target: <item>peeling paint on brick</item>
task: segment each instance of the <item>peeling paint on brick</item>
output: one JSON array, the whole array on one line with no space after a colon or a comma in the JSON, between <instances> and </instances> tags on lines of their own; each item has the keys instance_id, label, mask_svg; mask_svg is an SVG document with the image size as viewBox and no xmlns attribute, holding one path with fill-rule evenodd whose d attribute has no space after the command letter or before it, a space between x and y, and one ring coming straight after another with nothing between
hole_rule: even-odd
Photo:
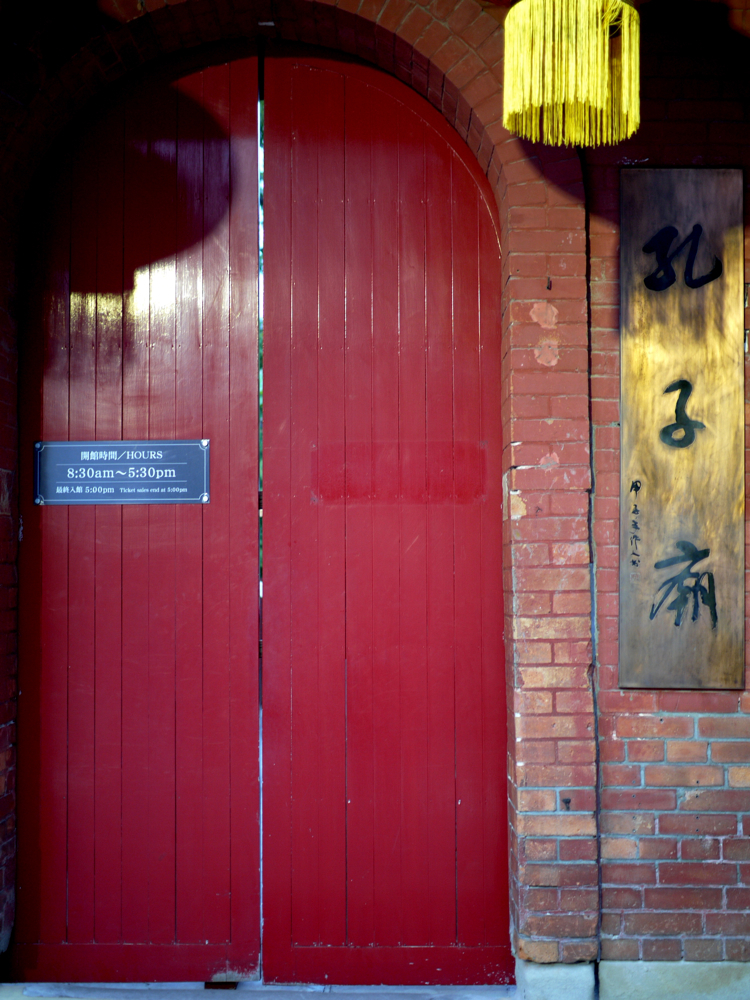
<instances>
[{"instance_id":1,"label":"peeling paint on brick","mask_svg":"<svg viewBox=\"0 0 750 1000\"><path fill-rule=\"evenodd\" d=\"M546 301L535 302L530 312L532 321L536 323L544 329L551 330L556 328L558 323L559 310L551 303Z\"/></svg>"},{"instance_id":2,"label":"peeling paint on brick","mask_svg":"<svg viewBox=\"0 0 750 1000\"><path fill-rule=\"evenodd\" d=\"M534 354L536 362L546 367L555 367L559 362L559 344L555 341L544 341L534 348Z\"/></svg>"}]
</instances>

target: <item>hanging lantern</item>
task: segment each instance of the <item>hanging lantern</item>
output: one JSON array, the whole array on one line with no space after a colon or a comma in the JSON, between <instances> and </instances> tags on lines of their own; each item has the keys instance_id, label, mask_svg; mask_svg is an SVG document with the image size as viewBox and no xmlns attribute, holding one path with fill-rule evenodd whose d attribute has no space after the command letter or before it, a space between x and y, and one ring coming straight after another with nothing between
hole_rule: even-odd
<instances>
[{"instance_id":1,"label":"hanging lantern","mask_svg":"<svg viewBox=\"0 0 750 1000\"><path fill-rule=\"evenodd\" d=\"M591 146L616 143L632 135L640 123L639 82L639 17L630 0L520 0L510 10L505 21L504 126L518 136L552 145L574 145Z\"/></svg>"}]
</instances>

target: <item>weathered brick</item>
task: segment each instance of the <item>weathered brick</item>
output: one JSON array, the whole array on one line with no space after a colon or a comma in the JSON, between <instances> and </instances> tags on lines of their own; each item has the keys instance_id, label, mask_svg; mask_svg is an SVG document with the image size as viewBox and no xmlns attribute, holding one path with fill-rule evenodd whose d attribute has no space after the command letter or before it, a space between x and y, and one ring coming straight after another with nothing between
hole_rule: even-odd
<instances>
[{"instance_id":1,"label":"weathered brick","mask_svg":"<svg viewBox=\"0 0 750 1000\"><path fill-rule=\"evenodd\" d=\"M726 839L723 843L723 854L724 860L730 861L746 861L750 860L750 840L744 838L739 839Z\"/></svg>"},{"instance_id":2,"label":"weathered brick","mask_svg":"<svg viewBox=\"0 0 750 1000\"><path fill-rule=\"evenodd\" d=\"M581 914L542 914L537 915L527 915L520 928L522 932L543 937L569 938L593 936L596 932L598 918L596 914L585 915Z\"/></svg>"},{"instance_id":3,"label":"weathered brick","mask_svg":"<svg viewBox=\"0 0 750 1000\"><path fill-rule=\"evenodd\" d=\"M646 716L619 716L616 723L616 733L620 738L637 737L656 738L679 737L688 737L693 735L693 719L681 717Z\"/></svg>"},{"instance_id":4,"label":"weathered brick","mask_svg":"<svg viewBox=\"0 0 750 1000\"><path fill-rule=\"evenodd\" d=\"M643 837L638 842L638 856L643 860L677 860L678 856L678 843L676 839L663 837Z\"/></svg>"},{"instance_id":5,"label":"weathered brick","mask_svg":"<svg viewBox=\"0 0 750 1000\"><path fill-rule=\"evenodd\" d=\"M739 707L738 693L729 691L725 692L707 691L659 691L658 696L659 710L669 712L677 711L686 712L696 712L701 714L714 713L736 713Z\"/></svg>"},{"instance_id":6,"label":"weathered brick","mask_svg":"<svg viewBox=\"0 0 750 1000\"><path fill-rule=\"evenodd\" d=\"M651 936L664 937L686 934L696 935L701 933L702 927L702 919L700 914L685 912L633 912L624 914L623 929L625 934L631 936Z\"/></svg>"},{"instance_id":7,"label":"weathered brick","mask_svg":"<svg viewBox=\"0 0 750 1000\"><path fill-rule=\"evenodd\" d=\"M638 857L638 843L634 838L620 837L603 837L601 844L601 854L603 858L610 859L633 859Z\"/></svg>"},{"instance_id":8,"label":"weathered brick","mask_svg":"<svg viewBox=\"0 0 750 1000\"><path fill-rule=\"evenodd\" d=\"M710 939L689 939L684 940L684 956L686 961L702 961L713 962L720 961L723 956L722 940Z\"/></svg>"},{"instance_id":9,"label":"weathered brick","mask_svg":"<svg viewBox=\"0 0 750 1000\"><path fill-rule=\"evenodd\" d=\"M596 747L593 739L587 740L563 740L558 743L557 750L558 761L563 764L569 763L573 764L577 763L582 764L594 763L596 759Z\"/></svg>"},{"instance_id":10,"label":"weathered brick","mask_svg":"<svg viewBox=\"0 0 750 1000\"><path fill-rule=\"evenodd\" d=\"M715 742L711 744L711 755L712 761L719 763L741 763L750 762L750 742L741 742Z\"/></svg>"},{"instance_id":11,"label":"weathered brick","mask_svg":"<svg viewBox=\"0 0 750 1000\"><path fill-rule=\"evenodd\" d=\"M516 711L529 715L550 713L553 708L553 696L552 692L545 691L523 690L517 690L514 694L514 700Z\"/></svg>"},{"instance_id":12,"label":"weathered brick","mask_svg":"<svg viewBox=\"0 0 750 1000\"><path fill-rule=\"evenodd\" d=\"M682 957L682 942L678 939L646 939L642 941L642 956L644 961L665 961L674 962L679 961Z\"/></svg>"},{"instance_id":13,"label":"weathered brick","mask_svg":"<svg viewBox=\"0 0 750 1000\"><path fill-rule=\"evenodd\" d=\"M593 812L596 807L596 797L594 787L589 788L560 788L558 791L559 808L572 811L588 811Z\"/></svg>"},{"instance_id":14,"label":"weathered brick","mask_svg":"<svg viewBox=\"0 0 750 1000\"><path fill-rule=\"evenodd\" d=\"M645 835L654 834L656 827L655 815L642 812L627 813L607 812L602 813L600 821L602 832L614 834L634 834Z\"/></svg>"},{"instance_id":15,"label":"weathered brick","mask_svg":"<svg viewBox=\"0 0 750 1000\"><path fill-rule=\"evenodd\" d=\"M587 680L585 668L579 667L555 666L535 667L528 666L519 670L519 678L524 688L543 689L558 687L578 688L587 686Z\"/></svg>"},{"instance_id":16,"label":"weathered brick","mask_svg":"<svg viewBox=\"0 0 750 1000\"><path fill-rule=\"evenodd\" d=\"M601 943L601 955L602 959L612 961L636 961L640 958L639 951L639 942L634 939L628 939L620 938L612 940L608 939L603 939Z\"/></svg>"},{"instance_id":17,"label":"weathered brick","mask_svg":"<svg viewBox=\"0 0 750 1000\"><path fill-rule=\"evenodd\" d=\"M750 937L750 914L744 913L707 913L705 918L706 922L706 930L708 934L716 934L735 937L739 936Z\"/></svg>"},{"instance_id":18,"label":"weathered brick","mask_svg":"<svg viewBox=\"0 0 750 1000\"><path fill-rule=\"evenodd\" d=\"M724 784L724 769L717 766L684 766L653 765L644 767L645 784L653 786L718 786Z\"/></svg>"},{"instance_id":19,"label":"weathered brick","mask_svg":"<svg viewBox=\"0 0 750 1000\"><path fill-rule=\"evenodd\" d=\"M750 738L750 717L740 716L715 717L711 716L698 720L698 731L701 736L712 738Z\"/></svg>"},{"instance_id":20,"label":"weathered brick","mask_svg":"<svg viewBox=\"0 0 750 1000\"><path fill-rule=\"evenodd\" d=\"M735 812L750 810L750 791L730 790L692 790L687 792L681 801L679 808L683 810L706 812Z\"/></svg>"},{"instance_id":21,"label":"weathered brick","mask_svg":"<svg viewBox=\"0 0 750 1000\"><path fill-rule=\"evenodd\" d=\"M593 721L590 717L574 715L537 715L519 719L517 725L517 733L520 738L571 738L589 736L593 736Z\"/></svg>"},{"instance_id":22,"label":"weathered brick","mask_svg":"<svg viewBox=\"0 0 750 1000\"><path fill-rule=\"evenodd\" d=\"M725 942L726 957L728 961L738 961L745 962L750 961L750 941L745 937L740 939L727 939Z\"/></svg>"},{"instance_id":23,"label":"weathered brick","mask_svg":"<svg viewBox=\"0 0 750 1000\"><path fill-rule=\"evenodd\" d=\"M519 809L526 812L553 811L557 808L556 795L553 790L535 790L520 789L518 793L518 801Z\"/></svg>"},{"instance_id":24,"label":"weathered brick","mask_svg":"<svg viewBox=\"0 0 750 1000\"><path fill-rule=\"evenodd\" d=\"M571 963L592 962L597 960L598 956L598 942L594 939L587 941L563 941L561 944L561 958L564 963Z\"/></svg>"},{"instance_id":25,"label":"weathered brick","mask_svg":"<svg viewBox=\"0 0 750 1000\"><path fill-rule=\"evenodd\" d=\"M700 741L691 741L669 740L666 742L667 760L670 762L703 762L707 760L708 754L708 743Z\"/></svg>"},{"instance_id":26,"label":"weathered brick","mask_svg":"<svg viewBox=\"0 0 750 1000\"><path fill-rule=\"evenodd\" d=\"M653 865L621 862L623 863L602 863L602 879L605 884L640 885L648 885L656 883L656 873Z\"/></svg>"},{"instance_id":27,"label":"weathered brick","mask_svg":"<svg viewBox=\"0 0 750 1000\"><path fill-rule=\"evenodd\" d=\"M730 910L750 910L750 888L730 888L726 889L727 907ZM715 907L707 906L707 909L719 908L720 902Z\"/></svg>"},{"instance_id":28,"label":"weathered brick","mask_svg":"<svg viewBox=\"0 0 750 1000\"><path fill-rule=\"evenodd\" d=\"M564 837L579 836L593 836L596 832L596 825L594 817L581 814L562 814L557 813L549 815L527 814L519 815L516 826L519 835L554 836Z\"/></svg>"},{"instance_id":29,"label":"weathered brick","mask_svg":"<svg viewBox=\"0 0 750 1000\"><path fill-rule=\"evenodd\" d=\"M559 842L555 839L538 839L526 838L523 844L524 854L529 861L552 861L557 860L558 856Z\"/></svg>"},{"instance_id":30,"label":"weathered brick","mask_svg":"<svg viewBox=\"0 0 750 1000\"><path fill-rule=\"evenodd\" d=\"M641 768L636 765L624 765L602 764L601 770L603 783L608 787L623 786L641 786Z\"/></svg>"},{"instance_id":31,"label":"weathered brick","mask_svg":"<svg viewBox=\"0 0 750 1000\"><path fill-rule=\"evenodd\" d=\"M545 886L556 886L597 885L597 870L595 864L569 864L554 866L535 864L526 864L519 873L520 879L528 885Z\"/></svg>"},{"instance_id":32,"label":"weathered brick","mask_svg":"<svg viewBox=\"0 0 750 1000\"><path fill-rule=\"evenodd\" d=\"M614 887L604 887L602 891L602 904L604 909L640 909L642 906L642 890L638 889Z\"/></svg>"},{"instance_id":33,"label":"weathered brick","mask_svg":"<svg viewBox=\"0 0 750 1000\"><path fill-rule=\"evenodd\" d=\"M660 881L666 885L672 884L681 885L729 885L736 884L737 874L735 865L718 862L714 863L668 862L660 863L659 874Z\"/></svg>"},{"instance_id":34,"label":"weathered brick","mask_svg":"<svg viewBox=\"0 0 750 1000\"><path fill-rule=\"evenodd\" d=\"M558 961L560 956L560 949L557 941L535 941L517 933L514 938L515 952L520 959L541 963L554 963Z\"/></svg>"},{"instance_id":35,"label":"weathered brick","mask_svg":"<svg viewBox=\"0 0 750 1000\"><path fill-rule=\"evenodd\" d=\"M730 836L737 833L737 820L735 816L718 814L667 813L658 816L658 830L660 834L671 834L701 836L713 835L718 836Z\"/></svg>"},{"instance_id":36,"label":"weathered brick","mask_svg":"<svg viewBox=\"0 0 750 1000\"><path fill-rule=\"evenodd\" d=\"M660 740L631 740L626 743L628 760L633 761L646 762L664 761L665 749L665 742Z\"/></svg>"},{"instance_id":37,"label":"weathered brick","mask_svg":"<svg viewBox=\"0 0 750 1000\"><path fill-rule=\"evenodd\" d=\"M681 856L683 860L719 860L721 852L719 839L704 837L686 840L681 843Z\"/></svg>"},{"instance_id":38,"label":"weathered brick","mask_svg":"<svg viewBox=\"0 0 750 1000\"><path fill-rule=\"evenodd\" d=\"M529 765L523 767L523 774L519 773L519 784L523 784L529 787L558 787L562 785L588 785L593 784L595 772L593 766L579 765L560 766L546 765Z\"/></svg>"},{"instance_id":39,"label":"weathered brick","mask_svg":"<svg viewBox=\"0 0 750 1000\"><path fill-rule=\"evenodd\" d=\"M552 740L532 740L525 739L516 741L516 759L518 763L553 763L557 760L556 743Z\"/></svg>"},{"instance_id":40,"label":"weathered brick","mask_svg":"<svg viewBox=\"0 0 750 1000\"><path fill-rule=\"evenodd\" d=\"M602 808L606 810L671 810L676 808L677 802L677 796L675 790L640 789L628 790L608 789L602 790Z\"/></svg>"},{"instance_id":41,"label":"weathered brick","mask_svg":"<svg viewBox=\"0 0 750 1000\"><path fill-rule=\"evenodd\" d=\"M566 862L593 861L597 860L597 847L595 838L567 838L559 842L559 856L561 861Z\"/></svg>"}]
</instances>

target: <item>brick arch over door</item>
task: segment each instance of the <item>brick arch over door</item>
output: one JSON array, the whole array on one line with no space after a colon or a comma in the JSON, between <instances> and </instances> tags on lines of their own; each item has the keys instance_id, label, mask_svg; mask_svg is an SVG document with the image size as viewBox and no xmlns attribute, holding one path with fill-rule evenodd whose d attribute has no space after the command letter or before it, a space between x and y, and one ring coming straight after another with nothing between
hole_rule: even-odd
<instances>
[{"instance_id":1,"label":"brick arch over door","mask_svg":"<svg viewBox=\"0 0 750 1000\"><path fill-rule=\"evenodd\" d=\"M0 945L7 940L13 920L14 784L15 567L18 531L16 498L16 324L13 252L28 182L56 135L93 100L142 66L201 46L268 35L312 43L358 55L388 70L425 96L464 137L489 179L499 206L503 257L503 413L507 491L505 542L511 798L511 903L519 954L542 961L577 960L595 955L591 922L570 916L564 885L585 888L596 881L594 824L580 818L568 853L557 839L571 830L571 820L551 786L574 787L583 793L568 807L589 814L594 772L588 764L577 766L558 749L545 764L558 770L543 774L515 737L515 715L530 697L546 704L546 711L577 712L586 733L587 668L590 662L589 626L582 614L589 592L587 559L572 550L587 538L589 470L585 218L579 161L572 152L525 147L501 127L502 27L474 1L358 0L236 3L232 10L218 0L189 0L168 4L153 2L146 13L125 0L100 5L112 16L93 31L89 23L76 44L66 39L73 57L29 45L29 59L38 61L30 83L0 123L3 151L0 163L6 177L0 208L3 243L0 325L3 457L0 523L7 613L2 627L3 725L5 795L0 800L3 879ZM554 590L558 607L576 608L558 634L532 635L525 615L540 602L551 609ZM526 856L524 839L537 833L552 839L544 855ZM556 921L539 927L529 891L544 888L543 911ZM546 540L540 548L528 545L526 513L535 514L535 537ZM579 566L563 568L571 551ZM555 698L547 689L552 682L562 690ZM545 816L523 817L541 809ZM527 935L547 939L528 943Z\"/></svg>"}]
</instances>

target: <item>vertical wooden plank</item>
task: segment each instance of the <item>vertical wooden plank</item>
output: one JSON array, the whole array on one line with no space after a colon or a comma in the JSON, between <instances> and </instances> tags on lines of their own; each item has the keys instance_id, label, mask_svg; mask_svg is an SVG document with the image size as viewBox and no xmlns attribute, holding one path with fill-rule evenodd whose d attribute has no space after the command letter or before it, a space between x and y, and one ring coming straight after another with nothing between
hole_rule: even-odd
<instances>
[{"instance_id":1,"label":"vertical wooden plank","mask_svg":"<svg viewBox=\"0 0 750 1000\"><path fill-rule=\"evenodd\" d=\"M253 972L259 961L260 933L260 895L258 726L258 495L252 484L258 483L258 331L257 58L248 58L231 64L231 179L232 205L230 243L231 298L230 303L230 552L229 556L230 718L231 752L230 788L231 794L231 934L234 958L231 966Z\"/></svg>"},{"instance_id":2,"label":"vertical wooden plank","mask_svg":"<svg viewBox=\"0 0 750 1000\"><path fill-rule=\"evenodd\" d=\"M176 940L181 943L204 941L203 859L204 853L202 758L203 749L202 604L202 508L194 505L179 505L176 510L176 597L175 620L176 677L175 753L176 757ZM180 249L176 261L176 364L175 437L196 440L203 437L202 326L203 172L204 123L201 108L203 97L203 73L197 73L177 82L177 166L178 188L177 239Z\"/></svg>"},{"instance_id":3,"label":"vertical wooden plank","mask_svg":"<svg viewBox=\"0 0 750 1000\"><path fill-rule=\"evenodd\" d=\"M167 944L175 940L175 644L174 631L175 599L175 509L170 505L148 506L148 763L146 869L148 880L148 930L150 943ZM166 87L151 90L149 153L150 184L148 194L151 253L149 272L149 380L148 393L149 437L154 440L173 439L175 431L175 268L174 251L176 235L176 92Z\"/></svg>"},{"instance_id":4,"label":"vertical wooden plank","mask_svg":"<svg viewBox=\"0 0 750 1000\"><path fill-rule=\"evenodd\" d=\"M218 220L210 234L204 232L203 283L204 349L203 356L204 436L212 440L212 498L203 515L203 551L204 627L203 673L204 889L205 934L210 942L228 942L230 934L230 814L229 791L230 761L229 734L229 575L227 571L230 554L229 489L230 452L228 429L230 409L227 387L230 383L229 346L229 231L230 177L229 122L230 82L228 65L212 67L204 72L204 107L221 130L204 143L205 219Z\"/></svg>"},{"instance_id":5,"label":"vertical wooden plank","mask_svg":"<svg viewBox=\"0 0 750 1000\"><path fill-rule=\"evenodd\" d=\"M399 509L399 300L393 289L398 289L399 261L399 194L397 173L394 168L393 107L377 99L373 114L372 174L373 184L373 409L372 413L373 457L373 633L377 637L373 658L374 805L374 944L395 945L402 941L403 915L400 905L392 904L402 896L401 749L400 722L401 681L398 656L399 640L399 556L401 540ZM376 141L380 137L392 137L390 142Z\"/></svg>"},{"instance_id":6,"label":"vertical wooden plank","mask_svg":"<svg viewBox=\"0 0 750 1000\"><path fill-rule=\"evenodd\" d=\"M318 439L318 550L317 554L319 638L319 723L320 731L319 880L317 891L320 904L319 940L329 945L346 943L346 727L345 572L346 568L345 399L344 363L346 286L344 269L345 139L345 78L341 73L315 71L324 77L317 86L316 112L320 125L318 136L318 186L317 201L319 250L318 299L319 304L317 381ZM307 73L300 73L302 87Z\"/></svg>"},{"instance_id":7,"label":"vertical wooden plank","mask_svg":"<svg viewBox=\"0 0 750 1000\"><path fill-rule=\"evenodd\" d=\"M42 592L48 596L41 609L39 712L40 724L39 748L42 767L39 788L41 809L39 836L40 846L39 882L42 904L39 916L39 940L65 940L67 935L67 835L68 787L67 764L68 728L68 608L69 590L68 567L68 512L66 508L46 509L40 528ZM59 226L52 230L51 285L46 300L43 359L41 438L68 437L69 420L70 334L70 259L72 212L72 164L68 161L64 178L60 185L59 204L62 208ZM36 602L36 594L26 595Z\"/></svg>"},{"instance_id":8,"label":"vertical wooden plank","mask_svg":"<svg viewBox=\"0 0 750 1000\"><path fill-rule=\"evenodd\" d=\"M122 621L140 623L141 627L124 629L122 639L122 753L123 879L122 926L123 940L130 942L148 942L148 890L144 876L144 812L149 780L148 757L148 635L149 589L148 507L135 505L122 508ZM149 188L148 153L150 94L144 88L125 108L124 269L125 291L123 309L123 438L133 440L149 438L149 268L149 238L144 229L143 192Z\"/></svg>"},{"instance_id":9,"label":"vertical wooden plank","mask_svg":"<svg viewBox=\"0 0 750 1000\"><path fill-rule=\"evenodd\" d=\"M96 623L95 738L95 935L96 942L121 941L121 682L121 508L103 506L95 508L96 553L95 606ZM96 400L96 440L120 440L122 427L123 169L124 116L121 107L110 113L97 131L97 144L101 150L98 175L97 236Z\"/></svg>"},{"instance_id":10,"label":"vertical wooden plank","mask_svg":"<svg viewBox=\"0 0 750 1000\"><path fill-rule=\"evenodd\" d=\"M401 543L400 568L400 634L402 789L402 905L404 925L401 942L405 945L422 944L428 941L429 916L423 901L429 896L428 862L425 847L427 840L427 802L424 790L427 785L427 664L426 547L427 525L426 492L425 301L424 124L409 110L400 107L398 159L399 193L399 321L400 343L399 396L399 448Z\"/></svg>"},{"instance_id":11,"label":"vertical wooden plank","mask_svg":"<svg viewBox=\"0 0 750 1000\"><path fill-rule=\"evenodd\" d=\"M69 540L71 559L69 567L68 618L69 639L68 646L68 941L88 944L94 940L94 858L95 854L94 765L95 726L94 719L95 663L95 507L83 506L69 508ZM95 434L96 297L96 203L98 151L95 138L89 135L79 149L75 164L72 208L71 267L70 380L77 390L69 395L69 432L71 440L92 440Z\"/></svg>"},{"instance_id":12,"label":"vertical wooden plank","mask_svg":"<svg viewBox=\"0 0 750 1000\"><path fill-rule=\"evenodd\" d=\"M317 379L319 375L318 341L320 337L318 272L326 263L320 260L317 202L324 179L319 175L318 138L321 122L316 112L319 94L313 90L315 79L311 70L293 71L291 86L292 114L292 260L291 393L289 418L291 425L291 573L292 777L292 941L299 945L321 944L321 910L324 904L319 895L321 838L321 796L325 779L322 774L321 733L317 718L321 708L320 641L319 519L316 508L321 489L321 466L325 461L320 452ZM269 397L275 390L270 384L267 388Z\"/></svg>"},{"instance_id":13,"label":"vertical wooden plank","mask_svg":"<svg viewBox=\"0 0 750 1000\"><path fill-rule=\"evenodd\" d=\"M507 943L508 914L498 902L509 899L507 854L497 849L507 835L506 739L504 706L505 664L503 641L502 531L502 435L501 398L497 388L501 383L501 296L498 278L500 258L499 239L490 213L477 192L479 233L480 373L480 441L487 443L481 457L486 464L482 472L481 538L482 744L484 819L482 835L483 865L483 903L486 944L499 945Z\"/></svg>"},{"instance_id":14,"label":"vertical wooden plank","mask_svg":"<svg viewBox=\"0 0 750 1000\"><path fill-rule=\"evenodd\" d=\"M432 129L425 129L426 214L426 312L427 346L426 375L428 520L427 525L427 567L428 671L427 675L428 755L426 799L429 813L427 851L429 870L429 940L434 944L456 943L455 858L456 800L455 781L455 638L453 505L454 501L453 459L452 232L451 200L444 195L451 182L451 155L441 138Z\"/></svg>"},{"instance_id":15,"label":"vertical wooden plank","mask_svg":"<svg viewBox=\"0 0 750 1000\"><path fill-rule=\"evenodd\" d=\"M31 495L31 468L34 440L68 437L71 184L71 163L67 159L42 211L34 242L45 250L37 275L39 285L28 336L21 345L20 375L27 390L21 396L23 512L25 531L20 549L19 730L24 735L23 752L19 757L18 796L19 839L17 936L19 940L65 940L67 932L67 819L68 511L66 507L35 508Z\"/></svg>"},{"instance_id":16,"label":"vertical wooden plank","mask_svg":"<svg viewBox=\"0 0 750 1000\"><path fill-rule=\"evenodd\" d=\"M265 142L264 387L264 411L263 680L263 835L264 891L263 896L264 950L263 963L266 976L288 975L291 925L291 704L290 637L291 615L290 564L291 549L290 476L291 429L289 420L292 241L291 237L291 86L284 59L276 58L265 63Z\"/></svg>"},{"instance_id":17,"label":"vertical wooden plank","mask_svg":"<svg viewBox=\"0 0 750 1000\"><path fill-rule=\"evenodd\" d=\"M358 946L368 946L374 939L373 905L374 883L373 650L373 510L372 375L373 341L372 333L373 283L372 125L375 108L372 89L355 80L346 81L345 133L346 137L345 181L346 352L345 357L346 494L347 726L346 741L347 791L347 941Z\"/></svg>"},{"instance_id":18,"label":"vertical wooden plank","mask_svg":"<svg viewBox=\"0 0 750 1000\"><path fill-rule=\"evenodd\" d=\"M454 508L456 623L456 747L457 922L459 943L472 947L484 942L484 916L476 903L483 895L483 862L480 844L483 819L482 784L482 724L481 602L480 585L481 547L480 512L477 500L477 483L479 479L479 321L477 297L477 209L473 182L467 171L457 165L452 172L453 233L454 446L455 494Z\"/></svg>"}]
</instances>

